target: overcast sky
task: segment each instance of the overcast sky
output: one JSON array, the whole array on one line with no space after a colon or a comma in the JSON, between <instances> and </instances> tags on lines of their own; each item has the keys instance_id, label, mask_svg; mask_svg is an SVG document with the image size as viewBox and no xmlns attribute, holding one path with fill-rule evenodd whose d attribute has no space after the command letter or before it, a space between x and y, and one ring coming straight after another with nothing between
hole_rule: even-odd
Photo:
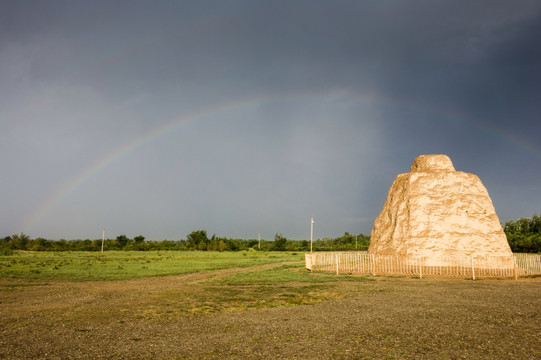
<instances>
[{"instance_id":1,"label":"overcast sky","mask_svg":"<svg viewBox=\"0 0 541 360\"><path fill-rule=\"evenodd\" d=\"M219 236L272 239L277 232L294 239L310 239L310 217L315 217L314 238L335 237L347 232L369 234L396 174L407 172L416 155L433 153L450 155L456 169L477 174L486 186L502 222L541 213L541 1L99 1L0 1L0 237L23 232L33 238L100 239L104 228L108 237L144 235L148 240L181 239L198 228Z\"/></svg>"}]
</instances>

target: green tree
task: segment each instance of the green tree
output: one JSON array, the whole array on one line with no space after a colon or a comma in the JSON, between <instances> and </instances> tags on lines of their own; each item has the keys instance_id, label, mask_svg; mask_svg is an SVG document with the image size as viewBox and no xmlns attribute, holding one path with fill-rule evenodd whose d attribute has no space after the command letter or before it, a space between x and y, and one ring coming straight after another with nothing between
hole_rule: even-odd
<instances>
[{"instance_id":1,"label":"green tree","mask_svg":"<svg viewBox=\"0 0 541 360\"><path fill-rule=\"evenodd\" d=\"M504 230L509 244L513 252L521 252L536 253L541 252L541 219L537 213L532 216L532 218L520 218L515 221L509 221L505 223Z\"/></svg>"},{"instance_id":2,"label":"green tree","mask_svg":"<svg viewBox=\"0 0 541 360\"><path fill-rule=\"evenodd\" d=\"M11 236L11 240L13 244L15 249L26 250L28 244L30 240L29 236L21 232L20 234L16 234Z\"/></svg>"},{"instance_id":3,"label":"green tree","mask_svg":"<svg viewBox=\"0 0 541 360\"><path fill-rule=\"evenodd\" d=\"M541 234L534 234L530 236L530 239L531 247L529 252L536 253L541 253Z\"/></svg>"},{"instance_id":4,"label":"green tree","mask_svg":"<svg viewBox=\"0 0 541 360\"><path fill-rule=\"evenodd\" d=\"M135 236L134 239L133 239L136 244L140 244L144 242L145 241L145 237L141 235L137 235L139 236Z\"/></svg>"},{"instance_id":5,"label":"green tree","mask_svg":"<svg viewBox=\"0 0 541 360\"><path fill-rule=\"evenodd\" d=\"M538 214L534 214L532 218L531 232L535 234L541 234L541 218Z\"/></svg>"},{"instance_id":6,"label":"green tree","mask_svg":"<svg viewBox=\"0 0 541 360\"><path fill-rule=\"evenodd\" d=\"M196 230L198 231L194 231L187 235L186 240L187 247L193 249L200 249L200 247L205 249L206 251L206 246L209 240L207 236L207 234L206 230ZM199 244L204 244L202 245Z\"/></svg>"},{"instance_id":7,"label":"green tree","mask_svg":"<svg viewBox=\"0 0 541 360\"><path fill-rule=\"evenodd\" d=\"M218 251L222 252L226 250L226 245L224 241L220 239L218 247Z\"/></svg>"},{"instance_id":8,"label":"green tree","mask_svg":"<svg viewBox=\"0 0 541 360\"><path fill-rule=\"evenodd\" d=\"M278 234L278 232L275 236L273 247L273 250L278 251L285 251L287 240L287 238L283 237L282 234Z\"/></svg>"},{"instance_id":9,"label":"green tree","mask_svg":"<svg viewBox=\"0 0 541 360\"><path fill-rule=\"evenodd\" d=\"M50 242L43 238L39 237L34 240L32 246L31 244L31 249L37 251L44 251L49 249L50 247Z\"/></svg>"},{"instance_id":10,"label":"green tree","mask_svg":"<svg viewBox=\"0 0 541 360\"><path fill-rule=\"evenodd\" d=\"M520 218L517 222L519 232L526 235L530 233L530 219L526 218Z\"/></svg>"},{"instance_id":11,"label":"green tree","mask_svg":"<svg viewBox=\"0 0 541 360\"><path fill-rule=\"evenodd\" d=\"M123 249L128 244L129 240L129 239L126 235L122 234L122 235L117 236L116 240L120 248Z\"/></svg>"}]
</instances>

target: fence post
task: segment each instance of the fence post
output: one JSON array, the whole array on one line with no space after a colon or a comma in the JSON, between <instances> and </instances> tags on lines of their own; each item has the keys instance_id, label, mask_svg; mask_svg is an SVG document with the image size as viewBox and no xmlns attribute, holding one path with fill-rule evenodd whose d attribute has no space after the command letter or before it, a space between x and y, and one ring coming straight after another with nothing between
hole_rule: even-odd
<instances>
[{"instance_id":1,"label":"fence post","mask_svg":"<svg viewBox=\"0 0 541 360\"><path fill-rule=\"evenodd\" d=\"M514 274L514 279L517 280L518 280L518 270L515 258L514 260L514 266L513 270Z\"/></svg>"},{"instance_id":2,"label":"fence post","mask_svg":"<svg viewBox=\"0 0 541 360\"><path fill-rule=\"evenodd\" d=\"M372 274L370 275L375 276L376 276L375 265L375 258L374 254L371 254L372 263L371 266L372 270Z\"/></svg>"},{"instance_id":3,"label":"fence post","mask_svg":"<svg viewBox=\"0 0 541 360\"><path fill-rule=\"evenodd\" d=\"M336 274L339 275L339 254L337 254L339 253L335 254L336 264Z\"/></svg>"},{"instance_id":4,"label":"fence post","mask_svg":"<svg viewBox=\"0 0 541 360\"><path fill-rule=\"evenodd\" d=\"M420 257L419 259L419 276L421 280L422 278L422 261Z\"/></svg>"},{"instance_id":5,"label":"fence post","mask_svg":"<svg viewBox=\"0 0 541 360\"><path fill-rule=\"evenodd\" d=\"M472 275L472 279L475 280L475 275L474 260L472 255L471 260L471 265Z\"/></svg>"}]
</instances>

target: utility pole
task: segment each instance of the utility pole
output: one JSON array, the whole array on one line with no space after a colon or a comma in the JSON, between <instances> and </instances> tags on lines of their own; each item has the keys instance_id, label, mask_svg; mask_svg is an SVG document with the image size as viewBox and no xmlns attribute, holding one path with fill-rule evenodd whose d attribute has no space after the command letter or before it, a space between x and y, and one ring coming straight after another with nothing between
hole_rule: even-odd
<instances>
[{"instance_id":1,"label":"utility pole","mask_svg":"<svg viewBox=\"0 0 541 360\"><path fill-rule=\"evenodd\" d=\"M311 220L311 224L310 239L310 251L312 254L313 250L313 228L314 220L312 216Z\"/></svg>"},{"instance_id":2,"label":"utility pole","mask_svg":"<svg viewBox=\"0 0 541 360\"><path fill-rule=\"evenodd\" d=\"M104 248L104 243L105 233L105 229L103 229L102 234L102 242L101 251L103 254Z\"/></svg>"}]
</instances>

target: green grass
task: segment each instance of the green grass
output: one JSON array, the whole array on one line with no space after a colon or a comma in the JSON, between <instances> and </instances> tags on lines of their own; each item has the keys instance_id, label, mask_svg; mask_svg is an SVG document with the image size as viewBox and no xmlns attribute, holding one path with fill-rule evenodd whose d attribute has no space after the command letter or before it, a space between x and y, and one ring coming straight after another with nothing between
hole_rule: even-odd
<instances>
[{"instance_id":1,"label":"green grass","mask_svg":"<svg viewBox=\"0 0 541 360\"><path fill-rule=\"evenodd\" d=\"M275 252L193 252L169 251L132 252L120 251L112 251L103 253L85 252L16 252L11 256L0 256L0 277L5 277L29 280L61 281L120 280L147 277L173 275L215 270L237 267L244 267L269 263L296 261L303 261L303 253Z\"/></svg>"},{"instance_id":2,"label":"green grass","mask_svg":"<svg viewBox=\"0 0 541 360\"><path fill-rule=\"evenodd\" d=\"M289 283L293 282L302 283L321 283L343 281L367 281L374 280L366 277L343 275L338 275L326 273L312 273L308 271L296 264L287 264L275 268L263 270L244 272L213 280L213 282L232 286L245 285L267 285Z\"/></svg>"}]
</instances>

